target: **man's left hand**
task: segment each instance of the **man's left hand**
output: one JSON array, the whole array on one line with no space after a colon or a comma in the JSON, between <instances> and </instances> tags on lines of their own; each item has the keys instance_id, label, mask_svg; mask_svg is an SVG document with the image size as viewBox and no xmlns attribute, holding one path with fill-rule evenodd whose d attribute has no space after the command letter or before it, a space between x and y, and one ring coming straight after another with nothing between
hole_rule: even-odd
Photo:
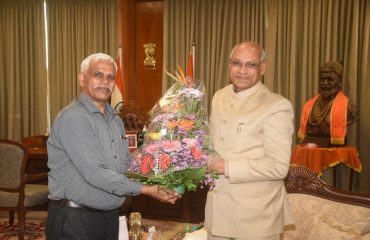
<instances>
[{"instance_id":1,"label":"man's left hand","mask_svg":"<svg viewBox=\"0 0 370 240\"><path fill-rule=\"evenodd\" d=\"M221 175L225 174L225 160L224 160L220 158L214 158L209 161L209 163L207 169L208 172L216 172L216 173Z\"/></svg>"}]
</instances>

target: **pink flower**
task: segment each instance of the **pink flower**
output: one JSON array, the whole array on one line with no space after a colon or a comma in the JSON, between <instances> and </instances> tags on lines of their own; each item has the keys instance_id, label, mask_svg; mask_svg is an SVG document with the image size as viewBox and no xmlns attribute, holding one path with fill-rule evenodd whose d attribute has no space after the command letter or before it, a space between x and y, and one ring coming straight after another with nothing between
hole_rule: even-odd
<instances>
[{"instance_id":1,"label":"pink flower","mask_svg":"<svg viewBox=\"0 0 370 240\"><path fill-rule=\"evenodd\" d=\"M148 154L152 154L156 152L159 148L158 144L150 144L145 147L145 152L150 153Z\"/></svg>"},{"instance_id":2,"label":"pink flower","mask_svg":"<svg viewBox=\"0 0 370 240\"><path fill-rule=\"evenodd\" d=\"M185 138L181 141L183 142L191 147L196 145L197 141L197 139L191 138Z\"/></svg>"},{"instance_id":3,"label":"pink flower","mask_svg":"<svg viewBox=\"0 0 370 240\"><path fill-rule=\"evenodd\" d=\"M164 140L166 141L162 141L161 146L165 152L168 152L177 151L181 149L181 145L180 141L176 140L172 141Z\"/></svg>"}]
</instances>

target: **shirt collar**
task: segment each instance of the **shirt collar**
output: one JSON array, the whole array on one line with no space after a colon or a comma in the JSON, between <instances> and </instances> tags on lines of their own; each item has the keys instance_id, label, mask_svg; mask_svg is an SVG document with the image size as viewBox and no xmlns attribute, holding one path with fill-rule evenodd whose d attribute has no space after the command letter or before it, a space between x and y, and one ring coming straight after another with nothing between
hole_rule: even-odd
<instances>
[{"instance_id":1,"label":"shirt collar","mask_svg":"<svg viewBox=\"0 0 370 240\"><path fill-rule=\"evenodd\" d=\"M259 82L250 88L247 89L240 92L235 92L234 89L233 85L231 85L232 87L230 88L232 92L232 96L235 98L244 98L249 96L256 92L261 86L262 85L263 85L260 80Z\"/></svg>"},{"instance_id":2,"label":"shirt collar","mask_svg":"<svg viewBox=\"0 0 370 240\"><path fill-rule=\"evenodd\" d=\"M79 100L87 109L90 113L101 113L100 111L95 105L92 101L90 97L91 96L89 96L83 92L81 92L78 98L78 102ZM105 103L105 110L108 115L109 116L113 116L117 114L111 106L107 103Z\"/></svg>"}]
</instances>

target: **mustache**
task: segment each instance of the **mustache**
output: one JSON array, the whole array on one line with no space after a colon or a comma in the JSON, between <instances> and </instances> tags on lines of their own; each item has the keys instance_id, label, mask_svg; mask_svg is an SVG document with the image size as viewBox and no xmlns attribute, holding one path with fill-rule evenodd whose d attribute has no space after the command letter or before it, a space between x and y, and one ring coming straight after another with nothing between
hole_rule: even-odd
<instances>
[{"instance_id":1,"label":"mustache","mask_svg":"<svg viewBox=\"0 0 370 240\"><path fill-rule=\"evenodd\" d=\"M114 89L109 86L103 85L102 86L98 86L94 88L100 90L108 90L110 92L114 91L112 90Z\"/></svg>"}]
</instances>

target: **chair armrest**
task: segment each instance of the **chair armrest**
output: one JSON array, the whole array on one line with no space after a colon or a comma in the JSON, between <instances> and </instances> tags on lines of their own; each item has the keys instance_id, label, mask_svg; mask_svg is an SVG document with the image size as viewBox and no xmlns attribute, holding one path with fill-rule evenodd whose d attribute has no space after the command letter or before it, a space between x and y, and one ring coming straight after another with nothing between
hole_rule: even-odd
<instances>
[{"instance_id":1,"label":"chair armrest","mask_svg":"<svg viewBox=\"0 0 370 240\"><path fill-rule=\"evenodd\" d=\"M42 180L47 180L48 178L48 173L45 172L45 173L34 174L30 175L29 174L25 174L26 183L34 182Z\"/></svg>"}]
</instances>

